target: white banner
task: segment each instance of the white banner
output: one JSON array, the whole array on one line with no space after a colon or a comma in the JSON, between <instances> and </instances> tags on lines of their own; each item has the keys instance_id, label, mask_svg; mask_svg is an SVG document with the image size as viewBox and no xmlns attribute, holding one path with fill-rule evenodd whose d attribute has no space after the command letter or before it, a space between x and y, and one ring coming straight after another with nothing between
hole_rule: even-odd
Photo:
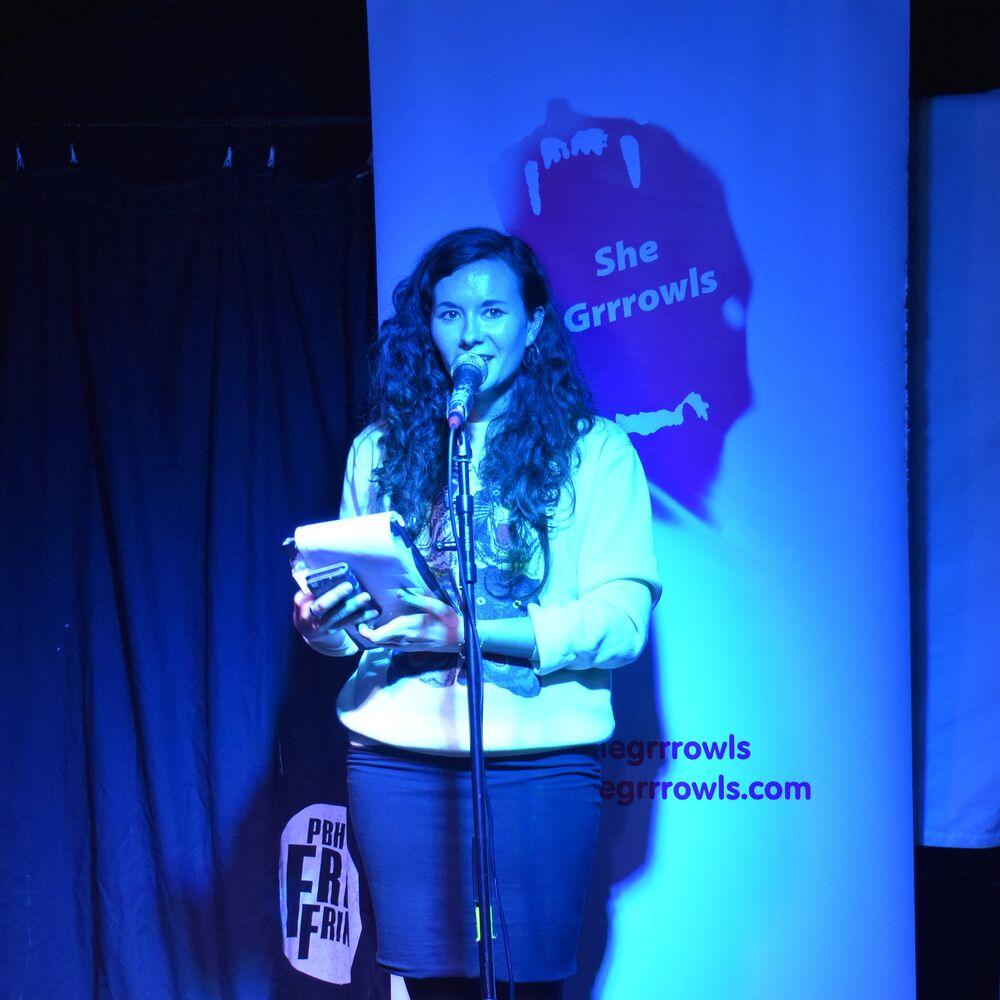
<instances>
[{"instance_id":1,"label":"white banner","mask_svg":"<svg viewBox=\"0 0 1000 1000\"><path fill-rule=\"evenodd\" d=\"M605 746L605 823L571 996L704 998L903 997L913 993L910 747L904 385L908 12L905 4L573 3L369 0L380 302L436 236L479 223L515 231L539 252L593 387L599 411L628 429L652 481L664 591L648 656L615 675L616 738Z\"/></svg>"}]
</instances>

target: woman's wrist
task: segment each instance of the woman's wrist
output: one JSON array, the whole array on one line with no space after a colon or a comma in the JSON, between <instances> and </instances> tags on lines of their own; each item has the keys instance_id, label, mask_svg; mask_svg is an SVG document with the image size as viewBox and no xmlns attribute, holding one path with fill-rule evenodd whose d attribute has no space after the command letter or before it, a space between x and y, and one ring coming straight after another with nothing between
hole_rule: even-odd
<instances>
[{"instance_id":1,"label":"woman's wrist","mask_svg":"<svg viewBox=\"0 0 1000 1000\"><path fill-rule=\"evenodd\" d=\"M355 647L353 642L343 628L331 628L319 631L311 635L302 635L309 646L318 652L328 655L343 655L353 652Z\"/></svg>"}]
</instances>

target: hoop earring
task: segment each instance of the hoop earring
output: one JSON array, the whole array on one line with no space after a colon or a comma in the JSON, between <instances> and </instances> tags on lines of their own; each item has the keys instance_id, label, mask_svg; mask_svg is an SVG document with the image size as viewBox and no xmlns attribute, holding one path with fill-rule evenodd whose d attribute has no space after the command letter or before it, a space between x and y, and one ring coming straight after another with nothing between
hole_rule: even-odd
<instances>
[{"instance_id":1,"label":"hoop earring","mask_svg":"<svg viewBox=\"0 0 1000 1000\"><path fill-rule=\"evenodd\" d=\"M526 369L534 369L539 363L540 354L538 346L536 342L532 341L525 349L522 362Z\"/></svg>"}]
</instances>

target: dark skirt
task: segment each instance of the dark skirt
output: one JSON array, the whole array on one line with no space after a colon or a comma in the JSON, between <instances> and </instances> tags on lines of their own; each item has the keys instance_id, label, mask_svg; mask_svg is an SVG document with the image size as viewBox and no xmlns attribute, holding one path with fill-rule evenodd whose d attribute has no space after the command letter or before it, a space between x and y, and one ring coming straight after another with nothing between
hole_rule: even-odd
<instances>
[{"instance_id":1,"label":"dark skirt","mask_svg":"<svg viewBox=\"0 0 1000 1000\"><path fill-rule=\"evenodd\" d=\"M413 978L479 976L472 880L470 778L468 758L417 753L382 746L350 748L348 759L349 816L372 895L378 936L377 962L392 972ZM600 768L595 747L581 747L549 752L487 757L487 783L493 820L496 873L509 936L515 981L548 981L573 975L583 904L597 841L600 815ZM508 978L499 915L495 919L495 964L497 979Z\"/></svg>"}]
</instances>

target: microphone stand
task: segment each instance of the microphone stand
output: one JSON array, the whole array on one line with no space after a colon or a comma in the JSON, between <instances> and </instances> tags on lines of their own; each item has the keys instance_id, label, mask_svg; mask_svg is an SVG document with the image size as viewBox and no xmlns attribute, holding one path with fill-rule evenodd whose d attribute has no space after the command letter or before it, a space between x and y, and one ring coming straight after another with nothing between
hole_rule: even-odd
<instances>
[{"instance_id":1,"label":"microphone stand","mask_svg":"<svg viewBox=\"0 0 1000 1000\"><path fill-rule=\"evenodd\" d=\"M483 745L483 677L481 644L476 619L475 584L477 579L473 522L474 499L470 491L471 449L464 426L453 431L455 438L454 463L459 484L455 511L458 536L455 540L464 613L465 631L464 638L467 678L473 819L473 875L480 974L480 995L483 1000L495 1000L497 995L494 962L490 832L487 828L485 763Z\"/></svg>"}]
</instances>

